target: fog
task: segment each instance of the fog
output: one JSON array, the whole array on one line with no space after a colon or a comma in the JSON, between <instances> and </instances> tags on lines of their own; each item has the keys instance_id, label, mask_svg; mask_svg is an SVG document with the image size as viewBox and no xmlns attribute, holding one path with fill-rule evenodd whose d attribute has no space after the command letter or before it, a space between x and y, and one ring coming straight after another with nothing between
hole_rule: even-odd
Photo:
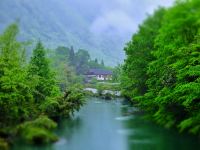
<instances>
[{"instance_id":1,"label":"fog","mask_svg":"<svg viewBox=\"0 0 200 150\"><path fill-rule=\"evenodd\" d=\"M74 2L70 0L68 2L70 6L70 2L74 4L73 6L78 8L85 16L87 18L92 15L93 15L91 20L90 21L90 31L94 34L100 35L105 33L109 33L118 34L119 36L128 37L137 30L139 24L145 19L148 14L152 14L154 10L160 6L163 6L168 7L172 5L174 0L161 0L163 1L157 0L108 0L110 1L104 0L83 0L85 1L80 0L76 0L76 2Z\"/></svg>"},{"instance_id":2,"label":"fog","mask_svg":"<svg viewBox=\"0 0 200 150\"><path fill-rule=\"evenodd\" d=\"M168 7L173 4L173 0L100 0L30 0L0 0L0 33L4 30L7 25L17 20L20 20L20 39L26 40L37 41L39 38L48 48L55 48L58 46L74 46L76 50L79 49L85 49L90 53L93 58L104 59L105 63L112 66L123 62L125 55L123 49L126 43L131 40L131 36L138 30L138 25L142 23L145 18L160 6Z\"/></svg>"}]
</instances>

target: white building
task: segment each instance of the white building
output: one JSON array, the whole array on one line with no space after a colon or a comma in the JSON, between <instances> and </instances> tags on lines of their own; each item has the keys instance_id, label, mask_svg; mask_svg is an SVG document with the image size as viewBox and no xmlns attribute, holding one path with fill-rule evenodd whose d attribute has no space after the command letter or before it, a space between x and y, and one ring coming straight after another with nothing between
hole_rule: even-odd
<instances>
[{"instance_id":1,"label":"white building","mask_svg":"<svg viewBox=\"0 0 200 150\"><path fill-rule=\"evenodd\" d=\"M94 78L95 78L99 81L113 80L112 79L112 71L103 69L91 69L87 72L86 76L87 78L87 82L89 82Z\"/></svg>"}]
</instances>

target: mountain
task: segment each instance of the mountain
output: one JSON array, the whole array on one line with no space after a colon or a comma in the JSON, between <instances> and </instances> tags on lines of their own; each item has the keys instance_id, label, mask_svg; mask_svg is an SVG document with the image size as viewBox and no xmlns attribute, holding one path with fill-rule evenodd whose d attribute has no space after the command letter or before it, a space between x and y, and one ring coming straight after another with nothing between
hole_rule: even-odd
<instances>
[{"instance_id":1,"label":"mountain","mask_svg":"<svg viewBox=\"0 0 200 150\"><path fill-rule=\"evenodd\" d=\"M101 36L93 34L90 29L91 23L95 16L95 8L90 8L92 10L84 11L88 9L86 5L82 10L78 8L76 2L67 0L4 0L0 0L0 33L4 30L8 24L15 22L18 19L20 27L20 32L19 39L23 41L26 40L30 40L34 42L39 39L44 42L45 45L50 48L55 48L58 46L69 46L73 45L77 49L85 49L89 51L90 55L94 58L103 59L107 65L115 65L121 62L124 58L123 48L123 44L125 40L117 36L113 37L113 34L106 33L102 33ZM89 11L94 11L93 13Z\"/></svg>"}]
</instances>

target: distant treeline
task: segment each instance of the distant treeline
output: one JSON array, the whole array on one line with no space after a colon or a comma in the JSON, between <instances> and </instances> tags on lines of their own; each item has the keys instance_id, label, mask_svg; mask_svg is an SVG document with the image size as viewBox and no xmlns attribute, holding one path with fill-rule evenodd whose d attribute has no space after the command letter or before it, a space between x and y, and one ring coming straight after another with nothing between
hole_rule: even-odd
<instances>
[{"instance_id":1,"label":"distant treeline","mask_svg":"<svg viewBox=\"0 0 200 150\"><path fill-rule=\"evenodd\" d=\"M125 48L127 58L125 61L121 78L121 82L124 96L138 103L140 107L144 109L154 121L168 128L173 127L178 128L181 132L186 131L195 134L200 135L200 0L178 0L174 5L174 6L168 9L160 8L151 16L150 16L140 25L137 33L133 35L132 39Z\"/></svg>"},{"instance_id":2,"label":"distant treeline","mask_svg":"<svg viewBox=\"0 0 200 150\"><path fill-rule=\"evenodd\" d=\"M100 69L105 68L103 59L100 63L99 63L97 58L93 60L91 59L90 55L87 50L80 49L76 52L75 53L74 49L72 45L71 48L65 47L61 47L56 48L55 52L55 56L57 59L59 64L59 61L67 61L69 66L73 67L78 75L84 75L89 69L94 68L98 68Z\"/></svg>"}]
</instances>

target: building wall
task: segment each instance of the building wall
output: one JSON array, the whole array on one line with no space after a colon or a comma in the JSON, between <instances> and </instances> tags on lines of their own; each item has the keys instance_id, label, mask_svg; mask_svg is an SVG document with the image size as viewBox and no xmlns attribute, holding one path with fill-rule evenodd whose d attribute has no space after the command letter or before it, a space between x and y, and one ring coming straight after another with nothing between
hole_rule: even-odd
<instances>
[{"instance_id":1,"label":"building wall","mask_svg":"<svg viewBox=\"0 0 200 150\"><path fill-rule=\"evenodd\" d=\"M108 80L112 80L112 75L98 75L96 76L97 80L102 81Z\"/></svg>"},{"instance_id":2,"label":"building wall","mask_svg":"<svg viewBox=\"0 0 200 150\"><path fill-rule=\"evenodd\" d=\"M98 75L96 76L97 80L104 81L104 76L102 75Z\"/></svg>"},{"instance_id":3,"label":"building wall","mask_svg":"<svg viewBox=\"0 0 200 150\"><path fill-rule=\"evenodd\" d=\"M95 78L99 81L113 80L112 79L112 75L87 75L87 82L89 82L93 79L91 78Z\"/></svg>"}]
</instances>

